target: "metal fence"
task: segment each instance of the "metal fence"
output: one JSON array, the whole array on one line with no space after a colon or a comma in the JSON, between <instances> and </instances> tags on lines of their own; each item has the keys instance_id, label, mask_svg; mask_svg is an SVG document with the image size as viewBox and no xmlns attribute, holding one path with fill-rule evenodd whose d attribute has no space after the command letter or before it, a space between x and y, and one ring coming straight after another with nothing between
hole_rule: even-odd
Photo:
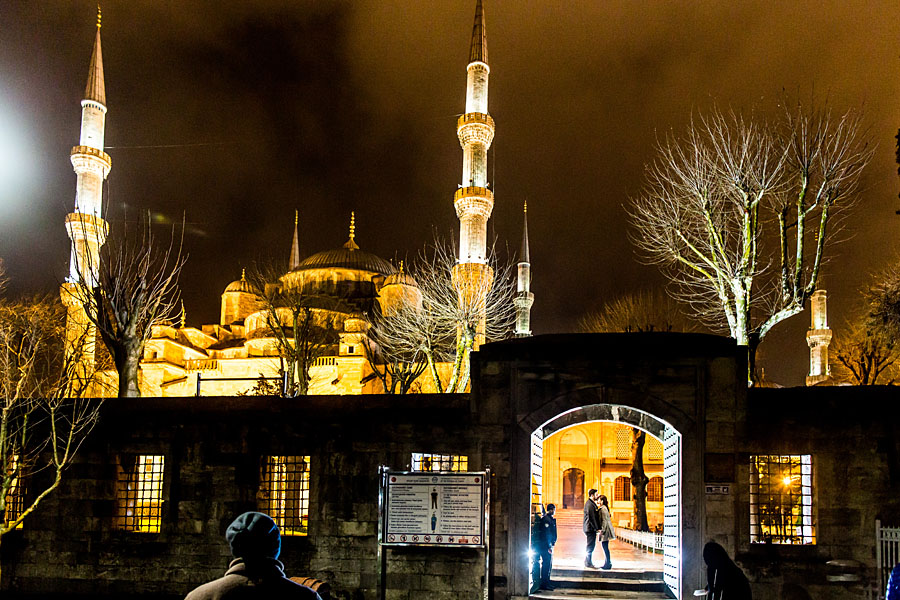
<instances>
[{"instance_id":1,"label":"metal fence","mask_svg":"<svg viewBox=\"0 0 900 600\"><path fill-rule=\"evenodd\" d=\"M616 537L648 552L662 553L664 549L664 537L662 533L645 532L641 532L622 527L613 527Z\"/></svg>"},{"instance_id":2,"label":"metal fence","mask_svg":"<svg viewBox=\"0 0 900 600\"><path fill-rule=\"evenodd\" d=\"M887 586L889 576L894 566L900 562L900 527L884 527L880 520L876 520L876 567L878 571L879 593L877 598L884 598Z\"/></svg>"}]
</instances>

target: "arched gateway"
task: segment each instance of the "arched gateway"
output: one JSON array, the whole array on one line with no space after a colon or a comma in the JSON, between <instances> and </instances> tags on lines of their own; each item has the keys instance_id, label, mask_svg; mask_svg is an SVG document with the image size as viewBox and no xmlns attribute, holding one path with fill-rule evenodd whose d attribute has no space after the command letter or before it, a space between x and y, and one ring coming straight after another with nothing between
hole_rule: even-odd
<instances>
[{"instance_id":1,"label":"arched gateway","mask_svg":"<svg viewBox=\"0 0 900 600\"><path fill-rule=\"evenodd\" d=\"M507 528L501 560L495 555L494 573L507 576L507 598L528 597L528 551L532 502L541 500L543 440L558 431L583 423L601 421L625 424L649 433L663 443L664 563L664 581L676 598L688 598L705 583L702 556L708 521L703 469L705 455L733 441L740 414L745 410L746 388L742 375L744 357L732 340L706 335L653 333L543 336L485 345L479 353L477 378L478 402L494 411L508 401L510 467L504 514L495 514L500 529ZM501 415L482 415L491 421Z\"/></svg>"}]
</instances>

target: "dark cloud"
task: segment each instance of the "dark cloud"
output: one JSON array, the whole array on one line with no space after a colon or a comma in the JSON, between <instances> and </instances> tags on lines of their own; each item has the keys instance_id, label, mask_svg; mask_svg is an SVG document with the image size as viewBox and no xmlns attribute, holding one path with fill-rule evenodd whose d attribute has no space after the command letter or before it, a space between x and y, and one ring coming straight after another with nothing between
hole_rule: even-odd
<instances>
[{"instance_id":1,"label":"dark cloud","mask_svg":"<svg viewBox=\"0 0 900 600\"><path fill-rule=\"evenodd\" d=\"M465 67L474 1L232 2L118 1L104 3L103 38L109 108L107 138L114 167L109 181L110 219L121 218L123 204L177 221L182 217L200 233L186 238L190 259L183 282L190 322L215 322L221 289L254 259L287 258L295 207L301 212L301 246L308 253L343 244L350 210L357 210L360 246L386 257L412 255L431 237L432 227L449 234L458 228L451 200L462 168L454 121L464 106ZM490 108L498 124L490 169L497 202L491 226L500 240L519 245L522 201L528 199L536 300L533 315L536 333L571 330L582 313L624 292L662 284L656 269L640 265L626 236L625 206L642 185L643 165L652 158L656 139L716 104L741 110L775 111L784 91L793 97L826 99L838 109L863 106L878 150L866 176L867 190L847 226L851 239L836 249L823 277L831 299L832 324L838 324L869 275L897 258L898 191L893 138L900 123L900 44L895 31L900 15L898 2L713 2L681 3L486 1L491 68ZM0 135L15 142L36 174L28 185L0 197L0 251L19 289L52 288L65 274L69 251L62 223L74 200L74 179L67 152L77 141L81 99L90 51L94 4L67 0L32 0L4 5L4 35L0 37L0 107L20 129ZM801 383L805 367L806 314L778 327L763 349L772 378Z\"/></svg>"}]
</instances>

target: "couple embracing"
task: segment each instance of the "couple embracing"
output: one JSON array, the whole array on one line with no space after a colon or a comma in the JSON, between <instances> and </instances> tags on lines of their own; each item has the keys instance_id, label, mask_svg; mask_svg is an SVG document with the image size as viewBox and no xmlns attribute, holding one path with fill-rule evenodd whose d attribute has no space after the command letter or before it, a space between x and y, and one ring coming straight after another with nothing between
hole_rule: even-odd
<instances>
[{"instance_id":1,"label":"couple embracing","mask_svg":"<svg viewBox=\"0 0 900 600\"><path fill-rule=\"evenodd\" d=\"M590 489L588 493L589 498L584 506L583 530L586 536L587 543L584 567L595 568L592 562L592 554L596 544L598 531L605 555L606 561L600 568L606 570L612 569L609 547L609 541L615 539L607 497L598 493L597 489Z\"/></svg>"}]
</instances>

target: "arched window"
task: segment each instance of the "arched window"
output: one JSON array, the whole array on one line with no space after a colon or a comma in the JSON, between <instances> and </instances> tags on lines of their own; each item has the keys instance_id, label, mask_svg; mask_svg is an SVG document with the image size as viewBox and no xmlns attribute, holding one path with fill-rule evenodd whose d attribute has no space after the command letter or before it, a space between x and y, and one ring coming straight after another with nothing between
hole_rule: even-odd
<instances>
[{"instance_id":1,"label":"arched window","mask_svg":"<svg viewBox=\"0 0 900 600\"><path fill-rule=\"evenodd\" d=\"M652 502L662 502L663 498L662 494L663 486L663 478L659 476L651 477L647 486L647 501Z\"/></svg>"},{"instance_id":2,"label":"arched window","mask_svg":"<svg viewBox=\"0 0 900 600\"><path fill-rule=\"evenodd\" d=\"M631 501L632 489L630 477L620 476L615 479L615 486L614 501Z\"/></svg>"}]
</instances>

